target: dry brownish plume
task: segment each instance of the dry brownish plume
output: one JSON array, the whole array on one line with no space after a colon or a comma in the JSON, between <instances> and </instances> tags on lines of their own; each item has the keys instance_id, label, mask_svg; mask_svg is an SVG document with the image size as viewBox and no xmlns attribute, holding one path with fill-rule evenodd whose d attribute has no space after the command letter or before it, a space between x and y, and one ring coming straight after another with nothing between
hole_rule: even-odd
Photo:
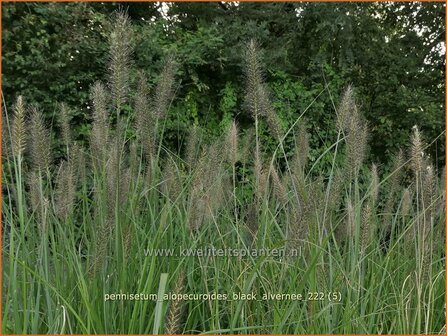
<instances>
[{"instance_id":1,"label":"dry brownish plume","mask_svg":"<svg viewBox=\"0 0 447 336\"><path fill-rule=\"evenodd\" d=\"M254 128L249 128L244 134L240 142L240 152L239 159L242 163L247 164L250 160L250 158L252 154L252 150L254 146L255 138Z\"/></svg>"},{"instance_id":2,"label":"dry brownish plume","mask_svg":"<svg viewBox=\"0 0 447 336\"><path fill-rule=\"evenodd\" d=\"M170 103L173 98L174 93L175 75L175 60L173 55L168 55L163 69L156 87L154 96L152 100L153 102L153 109L154 115L158 118L163 118L166 116L168 109Z\"/></svg>"},{"instance_id":3,"label":"dry brownish plume","mask_svg":"<svg viewBox=\"0 0 447 336\"><path fill-rule=\"evenodd\" d=\"M50 165L51 159L51 151L50 144L51 144L49 131L46 129L43 118L41 112L36 108L32 109L30 124L30 148L32 161L34 166L37 170L44 171L48 170Z\"/></svg>"},{"instance_id":4,"label":"dry brownish plume","mask_svg":"<svg viewBox=\"0 0 447 336\"><path fill-rule=\"evenodd\" d=\"M344 93L338 110L337 119L337 125L340 131L345 135L346 149L346 168L350 179L355 178L358 174L358 172L365 158L368 139L368 128L366 123L361 116L358 110L353 93L352 87L348 86Z\"/></svg>"},{"instance_id":5,"label":"dry brownish plume","mask_svg":"<svg viewBox=\"0 0 447 336\"><path fill-rule=\"evenodd\" d=\"M136 97L135 98L134 106L136 114L136 131L143 149L143 151L147 158L152 158L155 153L156 124L157 117L152 112L150 106L148 95L149 93L149 89L147 85L147 79L143 73L139 73L139 78Z\"/></svg>"},{"instance_id":6,"label":"dry brownish plume","mask_svg":"<svg viewBox=\"0 0 447 336\"><path fill-rule=\"evenodd\" d=\"M352 116L358 113L356 109L356 105L353 92L353 88L350 84L345 90L342 96L340 104L338 108L337 115L337 126L339 130L346 134L350 129L351 120Z\"/></svg>"},{"instance_id":7,"label":"dry brownish plume","mask_svg":"<svg viewBox=\"0 0 447 336\"><path fill-rule=\"evenodd\" d=\"M346 149L347 167L349 176L353 178L357 176L360 168L366 156L366 152L368 139L368 129L366 123L360 120L353 121L351 130L348 134L346 141Z\"/></svg>"},{"instance_id":8,"label":"dry brownish plume","mask_svg":"<svg viewBox=\"0 0 447 336\"><path fill-rule=\"evenodd\" d=\"M238 128L236 122L233 120L234 121L230 124L229 129L227 132L227 136L226 143L228 162L229 162L234 166L236 163L238 159Z\"/></svg>"},{"instance_id":9,"label":"dry brownish plume","mask_svg":"<svg viewBox=\"0 0 447 336\"><path fill-rule=\"evenodd\" d=\"M122 106L128 99L131 60L130 59L133 49L132 45L133 43L132 28L130 24L130 20L126 12L120 11L116 12L114 20L112 24L113 29L109 37L109 77L108 81L114 106L117 110L119 112Z\"/></svg>"},{"instance_id":10,"label":"dry brownish plume","mask_svg":"<svg viewBox=\"0 0 447 336\"><path fill-rule=\"evenodd\" d=\"M12 121L12 152L14 156L18 156L22 155L25 149L26 145L26 139L25 116L25 108L22 96L19 96L16 103L14 107L14 117ZM3 133L3 137L7 133Z\"/></svg>"},{"instance_id":11,"label":"dry brownish plume","mask_svg":"<svg viewBox=\"0 0 447 336\"><path fill-rule=\"evenodd\" d=\"M296 202L290 202L288 206L289 219L289 223L287 248L290 249L290 248L301 249L304 245L308 238L309 232L309 225L310 209L305 202L302 207L298 207Z\"/></svg>"},{"instance_id":12,"label":"dry brownish plume","mask_svg":"<svg viewBox=\"0 0 447 336\"><path fill-rule=\"evenodd\" d=\"M283 184L276 169L272 165L271 170L271 175L274 193L278 200L281 204L285 204L287 201L287 193L286 189Z\"/></svg>"},{"instance_id":13,"label":"dry brownish plume","mask_svg":"<svg viewBox=\"0 0 447 336\"><path fill-rule=\"evenodd\" d=\"M258 48L256 40L250 40L247 48L245 52L245 61L246 93L245 101L254 119L261 114L261 107L259 93L259 88L262 86L263 76L258 54Z\"/></svg>"},{"instance_id":14,"label":"dry brownish plume","mask_svg":"<svg viewBox=\"0 0 447 336\"><path fill-rule=\"evenodd\" d=\"M370 197L373 208L375 206L378 201L379 197L379 183L380 183L377 165L376 164L372 164L371 171L371 179L370 190L371 188Z\"/></svg>"},{"instance_id":15,"label":"dry brownish plume","mask_svg":"<svg viewBox=\"0 0 447 336\"><path fill-rule=\"evenodd\" d=\"M417 126L413 126L413 133L411 139L410 157L410 161L411 167L416 177L422 172L423 166L423 159L424 153L423 151L424 145L421 134Z\"/></svg>"},{"instance_id":16,"label":"dry brownish plume","mask_svg":"<svg viewBox=\"0 0 447 336\"><path fill-rule=\"evenodd\" d=\"M181 300L172 300L170 305L168 309L166 321L165 326L165 334L170 335L180 334L182 327L182 317L183 309ZM180 274L176 282L174 293L177 294L182 294L184 291L184 287L185 277L184 273L180 273Z\"/></svg>"},{"instance_id":17,"label":"dry brownish plume","mask_svg":"<svg viewBox=\"0 0 447 336\"><path fill-rule=\"evenodd\" d=\"M181 183L174 160L170 156L167 160L166 166L163 171L162 192L164 195L174 200L175 200L180 193L182 188Z\"/></svg>"},{"instance_id":18,"label":"dry brownish plume","mask_svg":"<svg viewBox=\"0 0 447 336\"><path fill-rule=\"evenodd\" d=\"M252 115L255 120L260 116L265 117L270 130L273 136L278 140L280 140L283 132L281 123L273 108L267 87L263 81L263 74L259 58L259 52L257 44L253 39L248 44L245 54L245 59L246 93L245 102Z\"/></svg>"},{"instance_id":19,"label":"dry brownish plume","mask_svg":"<svg viewBox=\"0 0 447 336\"><path fill-rule=\"evenodd\" d=\"M111 234L111 228L113 227L113 223L110 223L97 213L95 215L95 223L99 223L94 240L94 252L92 255L87 268L87 274L90 279L94 278L96 274L98 274L104 263L107 256L107 250Z\"/></svg>"},{"instance_id":20,"label":"dry brownish plume","mask_svg":"<svg viewBox=\"0 0 447 336\"><path fill-rule=\"evenodd\" d=\"M188 221L188 228L192 231L197 230L202 224L210 221L215 215L217 211L225 205L228 197L228 188L231 184L227 181L229 177L223 169L222 160L221 140L216 142L208 146L203 152L196 166L188 198L190 211Z\"/></svg>"},{"instance_id":21,"label":"dry brownish plume","mask_svg":"<svg viewBox=\"0 0 447 336\"><path fill-rule=\"evenodd\" d=\"M328 202L329 207L332 211L336 211L338 209L340 202L342 194L343 188L343 179L342 172L340 169L336 168L334 172L333 177L331 188L329 195Z\"/></svg>"},{"instance_id":22,"label":"dry brownish plume","mask_svg":"<svg viewBox=\"0 0 447 336\"><path fill-rule=\"evenodd\" d=\"M93 106L93 122L92 126L91 139L90 141L92 152L96 153L94 158L99 158L99 162L104 162L106 155L106 148L105 144L109 143L109 116L107 107L108 103L108 94L106 89L104 85L100 82L96 82L91 89L91 98Z\"/></svg>"},{"instance_id":23,"label":"dry brownish plume","mask_svg":"<svg viewBox=\"0 0 447 336\"><path fill-rule=\"evenodd\" d=\"M410 191L409 188L405 188L402 195L401 205L400 212L401 216L406 217L410 213L412 205L412 196Z\"/></svg>"}]
</instances>

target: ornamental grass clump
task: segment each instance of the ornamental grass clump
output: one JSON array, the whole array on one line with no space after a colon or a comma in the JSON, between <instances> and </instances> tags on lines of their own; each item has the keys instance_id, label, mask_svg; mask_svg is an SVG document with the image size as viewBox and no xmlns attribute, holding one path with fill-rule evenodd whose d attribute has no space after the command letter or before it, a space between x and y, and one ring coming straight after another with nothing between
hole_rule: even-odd
<instances>
[{"instance_id":1,"label":"ornamental grass clump","mask_svg":"<svg viewBox=\"0 0 447 336\"><path fill-rule=\"evenodd\" d=\"M59 113L53 125L44 118L40 108L19 95L10 112L3 115L3 276L2 333L142 334L253 333L293 334L440 333L445 325L445 205L444 179L427 153L429 141L418 127L414 127L408 147L396 152L390 167L380 161L372 163L367 151L373 125L368 124L356 100L355 89L349 85L342 94L330 120L337 132L328 132L322 148L315 148L315 130L310 115L314 102L289 121L275 109L275 99L265 78L260 48L254 40L247 42L241 69L245 76L245 102L237 113L221 122L222 134L212 137L201 119L185 128L177 147L173 146L168 132L175 110L175 99L183 98L178 73L180 65L171 51L166 52L162 70L156 76L137 70L133 61L135 33L125 12L118 12L111 27L107 79L90 83L90 130L85 143L76 140L71 118L76 107L56 101ZM195 300L136 299L136 294L161 295L168 294L220 294L228 298ZM256 300L233 299L233 294L257 294ZM301 294L302 300L276 299L282 295ZM206 254L204 250L231 251L233 255ZM320 95L336 96L326 84Z\"/></svg>"}]
</instances>

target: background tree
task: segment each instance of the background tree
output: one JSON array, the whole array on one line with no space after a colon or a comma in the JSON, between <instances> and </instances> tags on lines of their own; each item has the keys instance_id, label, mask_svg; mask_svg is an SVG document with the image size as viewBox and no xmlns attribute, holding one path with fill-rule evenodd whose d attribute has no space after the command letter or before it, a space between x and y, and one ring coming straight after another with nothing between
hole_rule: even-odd
<instances>
[{"instance_id":1,"label":"background tree","mask_svg":"<svg viewBox=\"0 0 447 336\"><path fill-rule=\"evenodd\" d=\"M252 37L262 46L265 79L271 91L275 107L284 125L288 127L327 85L329 89L322 94L306 113L311 129L312 158L325 148L326 141L335 137L333 99L336 104L344 87L349 84L354 85L361 108L371 127L372 137L371 159L384 161L400 147L407 143L412 126L417 123L428 139L433 140L444 131L445 25L444 17L445 5L440 3L214 3L128 3L124 4L78 3L69 4L3 3L3 91L7 107L20 94L43 107L47 119L57 125L57 111L55 102L64 101L71 107L79 139L85 138L89 128L89 111L88 88L97 79L103 77L106 60L106 42L109 29L108 19L111 13L122 5L127 9L138 31L134 54L135 68L145 71L151 83L155 81L165 55L174 52L179 65L178 74L180 81L167 123L167 138L171 145L180 146L191 123L202 126L206 137L221 134L232 118L236 118L243 129L248 124L249 115L243 105L243 71L241 51ZM445 161L444 140L440 137L429 150L441 167ZM274 141L265 133L266 143Z\"/></svg>"}]
</instances>

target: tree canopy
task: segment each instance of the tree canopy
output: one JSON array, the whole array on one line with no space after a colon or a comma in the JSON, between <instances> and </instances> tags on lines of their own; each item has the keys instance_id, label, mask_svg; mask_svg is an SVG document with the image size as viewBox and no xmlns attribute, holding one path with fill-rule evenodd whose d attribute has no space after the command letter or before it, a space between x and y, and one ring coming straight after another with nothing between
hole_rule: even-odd
<instances>
[{"instance_id":1,"label":"tree canopy","mask_svg":"<svg viewBox=\"0 0 447 336\"><path fill-rule=\"evenodd\" d=\"M90 108L89 88L96 80L104 78L107 68L107 38L110 28L110 14L118 8L127 10L133 22L135 32L133 57L134 79L137 71L145 71L153 84L167 54L174 54L178 64L176 96L167 125L167 135L174 146L180 144L187 129L193 124L200 125L209 136L220 134L234 117L243 128L249 117L243 103L244 89L244 66L242 56L249 40L255 38L263 50L262 59L265 79L271 92L275 108L285 127L289 125L309 106L305 114L311 128L311 141L315 157L329 139L336 137L334 109L344 88L350 84L354 86L359 105L369 124L372 136L371 159L384 161L401 147L406 147L413 124L418 124L429 143L436 139L429 151L440 166L445 160L444 132L445 90L445 5L441 3L306 3L302 2L292 3L133 3L3 3L2 22L3 64L3 90L6 106L11 106L17 95L23 95L28 102L39 104L54 127L58 125L58 102L66 102L72 109L72 119L80 141L89 133Z\"/></svg>"}]
</instances>

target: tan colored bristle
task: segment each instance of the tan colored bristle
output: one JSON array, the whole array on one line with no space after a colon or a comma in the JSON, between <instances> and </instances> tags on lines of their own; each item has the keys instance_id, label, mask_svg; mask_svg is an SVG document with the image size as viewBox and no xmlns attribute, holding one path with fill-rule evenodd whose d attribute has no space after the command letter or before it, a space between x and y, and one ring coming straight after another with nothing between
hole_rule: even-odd
<instances>
[{"instance_id":1,"label":"tan colored bristle","mask_svg":"<svg viewBox=\"0 0 447 336\"><path fill-rule=\"evenodd\" d=\"M25 108L22 96L18 96L14 109L14 117L12 121L12 152L14 156L18 156L22 155L25 149L26 145L26 138L25 115Z\"/></svg>"},{"instance_id":2,"label":"tan colored bristle","mask_svg":"<svg viewBox=\"0 0 447 336\"><path fill-rule=\"evenodd\" d=\"M379 197L379 183L380 183L377 165L373 164L371 168L371 187L370 185L371 190L370 195L373 207L377 204Z\"/></svg>"},{"instance_id":3,"label":"tan colored bristle","mask_svg":"<svg viewBox=\"0 0 447 336\"><path fill-rule=\"evenodd\" d=\"M422 139L421 133L416 125L413 128L413 133L411 139L410 159L411 167L415 175L417 176L422 172L423 168L423 161L424 151L423 153L424 145Z\"/></svg>"},{"instance_id":4,"label":"tan colored bristle","mask_svg":"<svg viewBox=\"0 0 447 336\"><path fill-rule=\"evenodd\" d=\"M174 56L171 54L169 54L165 61L164 67L160 75L160 78L155 89L155 94L153 98L153 110L155 115L159 118L164 118L167 114L169 106L173 98L174 91L175 77L175 69L176 69Z\"/></svg>"},{"instance_id":5,"label":"tan colored bristle","mask_svg":"<svg viewBox=\"0 0 447 336\"><path fill-rule=\"evenodd\" d=\"M400 212L401 216L406 217L410 212L412 205L412 198L410 190L407 188L405 188L402 195L401 207Z\"/></svg>"},{"instance_id":6,"label":"tan colored bristle","mask_svg":"<svg viewBox=\"0 0 447 336\"><path fill-rule=\"evenodd\" d=\"M182 323L182 304L181 300L173 300L170 304L168 309L166 321L164 334L169 335L173 335L181 333ZM174 293L178 295L183 294L185 285L185 278L184 273L180 273L175 285Z\"/></svg>"},{"instance_id":7,"label":"tan colored bristle","mask_svg":"<svg viewBox=\"0 0 447 336\"><path fill-rule=\"evenodd\" d=\"M356 105L353 92L353 88L349 85L345 90L342 96L341 101L338 108L337 115L337 126L339 130L345 133L348 133L350 129L351 119L353 115L357 113L356 109Z\"/></svg>"},{"instance_id":8,"label":"tan colored bristle","mask_svg":"<svg viewBox=\"0 0 447 336\"><path fill-rule=\"evenodd\" d=\"M49 168L51 160L51 144L49 132L46 128L44 122L43 117L41 113L37 108L33 108L31 116L30 129L31 156L34 165L38 170L45 171Z\"/></svg>"},{"instance_id":9,"label":"tan colored bristle","mask_svg":"<svg viewBox=\"0 0 447 336\"><path fill-rule=\"evenodd\" d=\"M106 158L106 145L109 141L109 115L107 105L108 107L108 94L104 84L97 82L91 87L91 98L93 106L93 122L90 142L92 152L96 153L95 157L99 163L103 162Z\"/></svg>"},{"instance_id":10,"label":"tan colored bristle","mask_svg":"<svg viewBox=\"0 0 447 336\"><path fill-rule=\"evenodd\" d=\"M281 180L277 171L274 166L271 169L271 174L273 187L275 194L277 198L280 203L285 204L287 201L287 193L285 188L281 181Z\"/></svg>"},{"instance_id":11,"label":"tan colored bristle","mask_svg":"<svg viewBox=\"0 0 447 336\"><path fill-rule=\"evenodd\" d=\"M348 174L351 179L357 176L360 168L363 163L366 156L366 152L368 140L368 129L367 124L360 120L356 120L351 123L351 129L347 133L346 146L346 150Z\"/></svg>"},{"instance_id":12,"label":"tan colored bristle","mask_svg":"<svg viewBox=\"0 0 447 336\"><path fill-rule=\"evenodd\" d=\"M128 96L130 73L130 58L133 48L133 42L132 29L129 17L125 11L117 11L115 17L113 24L113 29L109 37L109 85L114 106L119 111L127 100Z\"/></svg>"},{"instance_id":13,"label":"tan colored bristle","mask_svg":"<svg viewBox=\"0 0 447 336\"><path fill-rule=\"evenodd\" d=\"M245 52L245 61L246 91L247 89L246 98L246 103L249 108L251 114L254 120L261 112L261 104L259 95L263 77L259 59L257 42L254 40L250 40L247 48Z\"/></svg>"},{"instance_id":14,"label":"tan colored bristle","mask_svg":"<svg viewBox=\"0 0 447 336\"><path fill-rule=\"evenodd\" d=\"M227 144L228 160L233 166L235 165L238 159L238 128L236 123L233 119L233 121L230 125L227 135L227 141L226 139Z\"/></svg>"}]
</instances>

